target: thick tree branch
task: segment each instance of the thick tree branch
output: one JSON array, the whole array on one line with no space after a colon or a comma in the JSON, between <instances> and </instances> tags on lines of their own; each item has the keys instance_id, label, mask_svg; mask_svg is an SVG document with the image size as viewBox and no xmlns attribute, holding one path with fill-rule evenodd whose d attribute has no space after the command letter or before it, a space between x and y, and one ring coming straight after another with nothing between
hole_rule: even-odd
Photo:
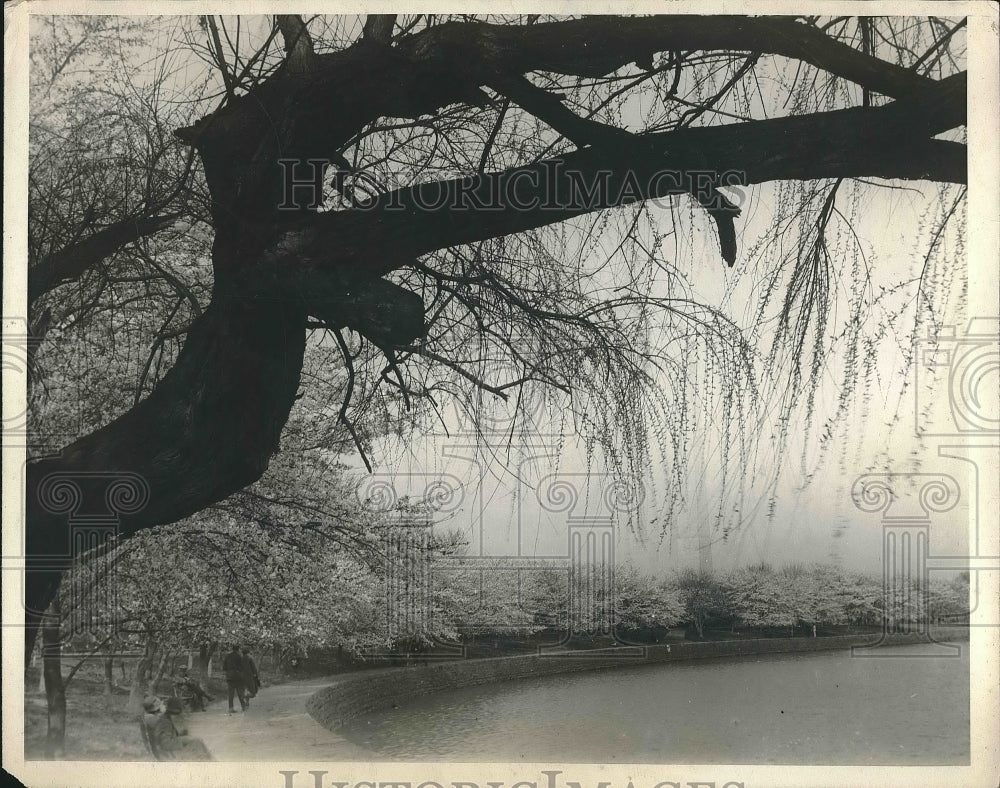
<instances>
[{"instance_id":1,"label":"thick tree branch","mask_svg":"<svg viewBox=\"0 0 1000 788\"><path fill-rule=\"evenodd\" d=\"M934 80L858 51L815 29L783 17L666 16L634 18L587 17L583 19L524 26L510 26L473 22L447 23L401 39L392 47L366 45L366 39L345 50L316 56L306 73L278 73L251 93L187 129L177 130L178 137L200 147L215 205L216 226L224 229L237 216L246 218L248 226L258 226L281 200L282 182L276 159L291 156L301 160L335 151L360 129L380 116L418 117L457 102L485 106L489 100L478 87L497 78L541 70L584 76L602 76L649 53L669 50L716 49L771 53L799 59L875 91L899 98L934 86ZM229 193L234 182L252 182L255 186L236 195Z\"/></svg>"},{"instance_id":2,"label":"thick tree branch","mask_svg":"<svg viewBox=\"0 0 1000 788\"><path fill-rule=\"evenodd\" d=\"M370 210L329 213L307 219L300 228L286 234L263 265L289 269L276 261L293 259L299 271L324 270L336 276L340 286L382 275L416 257L438 249L532 229L606 207L696 190L700 184L750 184L778 180L867 177L932 180L961 183L966 181L966 148L962 144L928 138L965 122L965 74L942 81L919 97L874 108L859 108L730 125L688 129L635 137L634 144L611 147L590 147L519 169L420 185L387 193Z\"/></svg>"},{"instance_id":3,"label":"thick tree branch","mask_svg":"<svg viewBox=\"0 0 1000 788\"><path fill-rule=\"evenodd\" d=\"M880 93L897 98L927 86L930 80L912 71L861 52L824 34L819 30L785 17L693 16L625 17L588 16L581 19L522 26L453 22L423 31L400 43L400 47L421 58L445 57L458 58L473 70L525 73L534 70L599 77L649 54L669 50L730 50L774 54L796 59Z\"/></svg>"},{"instance_id":4,"label":"thick tree branch","mask_svg":"<svg viewBox=\"0 0 1000 788\"><path fill-rule=\"evenodd\" d=\"M580 147L591 145L613 146L617 144L634 145L637 139L631 132L578 116L566 107L559 97L533 84L525 77L516 75L494 79L491 86ZM740 213L740 209L717 190L718 183L714 181L705 181L692 193L716 223L722 256L731 267L735 263L737 248L734 220Z\"/></svg>"},{"instance_id":5,"label":"thick tree branch","mask_svg":"<svg viewBox=\"0 0 1000 788\"><path fill-rule=\"evenodd\" d=\"M580 147L595 144L610 144L631 136L630 132L589 119L578 116L563 104L562 97L551 93L535 85L523 76L515 74L498 76L490 81L489 86L515 103L527 112L542 120L553 129Z\"/></svg>"},{"instance_id":6,"label":"thick tree branch","mask_svg":"<svg viewBox=\"0 0 1000 788\"><path fill-rule=\"evenodd\" d=\"M312 40L305 24L299 15L276 15L275 20L284 40L284 47L286 54L286 67L290 72L299 73L307 71L313 64L315 58Z\"/></svg>"},{"instance_id":7,"label":"thick tree branch","mask_svg":"<svg viewBox=\"0 0 1000 788\"><path fill-rule=\"evenodd\" d=\"M138 239L155 233L169 226L180 217L179 212L146 217L123 219L95 233L82 241L47 256L29 269L28 296L30 304L47 292L62 283L78 278L91 266Z\"/></svg>"},{"instance_id":8,"label":"thick tree branch","mask_svg":"<svg viewBox=\"0 0 1000 788\"><path fill-rule=\"evenodd\" d=\"M374 43L385 45L389 45L391 40L396 18L396 14L371 14L367 16L363 29L363 35L364 39Z\"/></svg>"},{"instance_id":9,"label":"thick tree branch","mask_svg":"<svg viewBox=\"0 0 1000 788\"><path fill-rule=\"evenodd\" d=\"M408 344L425 333L423 300L416 294L385 279L375 279L364 283L349 291L331 287L327 277L312 278L303 289L304 281L293 275L289 279L305 292L301 293L307 311L332 328L349 327L381 347Z\"/></svg>"}]
</instances>

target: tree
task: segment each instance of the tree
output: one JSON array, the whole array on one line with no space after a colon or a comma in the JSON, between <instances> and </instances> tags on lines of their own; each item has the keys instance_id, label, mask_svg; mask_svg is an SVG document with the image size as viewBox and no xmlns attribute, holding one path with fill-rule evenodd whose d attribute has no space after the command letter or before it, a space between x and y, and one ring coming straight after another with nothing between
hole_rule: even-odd
<instances>
[{"instance_id":1,"label":"tree","mask_svg":"<svg viewBox=\"0 0 1000 788\"><path fill-rule=\"evenodd\" d=\"M673 584L679 592L684 603L685 619L695 626L699 639L703 637L706 623L711 619L717 617L730 617L734 608L731 600L732 590L726 580L714 577L711 573L690 569L680 573L673 579Z\"/></svg>"},{"instance_id":2,"label":"tree","mask_svg":"<svg viewBox=\"0 0 1000 788\"><path fill-rule=\"evenodd\" d=\"M447 623L464 638L488 638L497 639L530 635L542 628L526 603L532 596L530 586L536 579L533 572L505 567L503 561L485 561L476 569L453 569L444 561L439 561L434 570L435 591L441 613L442 624Z\"/></svg>"},{"instance_id":3,"label":"tree","mask_svg":"<svg viewBox=\"0 0 1000 788\"><path fill-rule=\"evenodd\" d=\"M970 598L970 573L964 570L947 583L932 581L929 593L930 613L930 620L937 624L948 625L955 625L968 624L972 602Z\"/></svg>"},{"instance_id":4,"label":"tree","mask_svg":"<svg viewBox=\"0 0 1000 788\"><path fill-rule=\"evenodd\" d=\"M541 627L568 633L571 624L569 616L570 594L570 581L568 571L547 567L525 573L526 579L523 597L527 607L532 613L533 621Z\"/></svg>"},{"instance_id":5,"label":"tree","mask_svg":"<svg viewBox=\"0 0 1000 788\"><path fill-rule=\"evenodd\" d=\"M644 201L687 194L713 227L725 262L737 261L737 204L721 190L770 182L815 182L798 210L803 230L795 253L775 261L765 303L786 283L774 353L760 354L788 385L779 429L787 431L789 408L804 400L822 365L830 315L828 230L841 183L874 178L964 184L967 152L955 131L965 123L966 77L960 66L962 21L879 19L860 30L854 19L685 16L551 20L372 16L363 24L286 15L252 25L208 17L185 30L191 49L215 70L215 97L195 90L177 105L202 117L172 129L177 146L151 132L148 161L83 149L32 184L31 223L57 232L32 234L31 323L57 320L68 293L87 289L99 271L111 293L155 281L163 320L144 343L153 362L133 383L131 403L55 454L31 460L26 479L28 648L60 575L47 569L67 542L67 514L53 495L53 479L72 479L80 508L103 506L110 473L141 477L143 504L119 513L122 535L181 520L252 484L266 471L301 386L306 344L339 351L346 376L340 407L323 411L342 425L367 457L372 422L414 401L454 392L471 407L479 390L502 399L534 386L563 398L588 435L617 463L643 468L650 438L681 469L692 431L690 387L700 383L712 418L737 433L734 454L745 458L745 421L758 393L755 340L713 307L686 298L677 268L661 269L662 231L651 231ZM183 217L180 239L204 243L200 221L211 226L211 266L191 266L207 303L163 262L178 256L158 237ZM622 255L599 261L567 258L567 227L584 228L585 241L606 232L611 215L621 222ZM757 69L778 58L794 62L773 105L793 107L786 117L750 104ZM102 197L65 204L100 159L109 173L143 174L100 193L125 193L127 206ZM326 184L315 202L287 191L289 176L314 171ZM152 81L147 130L160 130L174 119L159 116L166 81ZM965 191L945 190L955 207L941 209L942 226L957 210ZM853 320L849 346L858 347L866 320ZM653 100L653 110L635 115L639 93ZM49 118L57 128L72 127L57 107ZM175 162L161 172L160 142Z\"/></svg>"},{"instance_id":6,"label":"tree","mask_svg":"<svg viewBox=\"0 0 1000 788\"><path fill-rule=\"evenodd\" d=\"M739 570L729 582L732 588L731 601L731 611L748 627L793 627L797 622L800 605L795 597L791 577L784 572L777 572L768 564L762 563Z\"/></svg>"},{"instance_id":7,"label":"tree","mask_svg":"<svg viewBox=\"0 0 1000 788\"><path fill-rule=\"evenodd\" d=\"M843 572L837 567L817 564L795 577L796 584L800 590L797 595L803 602L799 608L799 620L811 627L813 636L817 635L817 624L836 625L846 622L846 614L843 602L846 580Z\"/></svg>"},{"instance_id":8,"label":"tree","mask_svg":"<svg viewBox=\"0 0 1000 788\"><path fill-rule=\"evenodd\" d=\"M685 618L685 605L681 592L676 587L649 574L639 572L634 565L627 563L618 566L615 577L616 607L615 605L616 626L625 631L673 626Z\"/></svg>"},{"instance_id":9,"label":"tree","mask_svg":"<svg viewBox=\"0 0 1000 788\"><path fill-rule=\"evenodd\" d=\"M885 604L883 582L880 578L858 573L852 573L848 578L841 595L845 616L848 622L856 626L869 626L882 623L885 616Z\"/></svg>"},{"instance_id":10,"label":"tree","mask_svg":"<svg viewBox=\"0 0 1000 788\"><path fill-rule=\"evenodd\" d=\"M220 644L236 643L278 647L285 653L302 654L315 647L357 650L388 647L387 629L377 613L385 608L385 529L390 525L387 513L366 508L354 494L355 480L323 450L311 450L299 442L299 451L282 455L259 482L204 511L171 526L145 530L127 540L100 545L77 557L49 611L52 622L42 654L49 714L48 751L59 754L66 728L65 689L84 660L102 654L138 654L129 700L130 710L139 713L142 698L156 687L178 654L197 649L201 676ZM59 653L67 643L75 655L88 654L63 678ZM312 431L293 413L289 438L305 442ZM397 512L426 512L426 507L400 502Z\"/></svg>"}]
</instances>

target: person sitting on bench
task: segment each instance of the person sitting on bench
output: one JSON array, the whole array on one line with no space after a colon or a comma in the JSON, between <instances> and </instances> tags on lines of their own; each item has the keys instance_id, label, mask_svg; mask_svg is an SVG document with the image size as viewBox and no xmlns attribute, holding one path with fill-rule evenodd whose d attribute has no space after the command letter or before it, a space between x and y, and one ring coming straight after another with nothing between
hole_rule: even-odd
<instances>
[{"instance_id":1,"label":"person sitting on bench","mask_svg":"<svg viewBox=\"0 0 1000 788\"><path fill-rule=\"evenodd\" d=\"M207 703L215 699L205 691L197 680L190 676L187 668L182 666L178 671L178 675L174 679L174 694L182 703L185 708L192 711L204 711Z\"/></svg>"},{"instance_id":2,"label":"person sitting on bench","mask_svg":"<svg viewBox=\"0 0 1000 788\"><path fill-rule=\"evenodd\" d=\"M210 760L211 757L201 740L187 736L187 729L183 720L180 701L175 698L168 699L166 706L158 697L150 695L145 698L143 704L144 713L141 723L144 738L155 760Z\"/></svg>"}]
</instances>

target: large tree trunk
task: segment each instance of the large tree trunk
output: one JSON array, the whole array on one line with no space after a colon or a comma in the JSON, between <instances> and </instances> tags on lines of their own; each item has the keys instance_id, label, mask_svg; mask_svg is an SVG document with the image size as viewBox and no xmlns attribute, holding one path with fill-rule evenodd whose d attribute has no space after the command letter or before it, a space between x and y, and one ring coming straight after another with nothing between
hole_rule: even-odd
<instances>
[{"instance_id":1,"label":"large tree trunk","mask_svg":"<svg viewBox=\"0 0 1000 788\"><path fill-rule=\"evenodd\" d=\"M68 446L57 456L28 463L26 492L27 564L26 591L27 626L26 646L29 650L42 612L58 587L61 571L50 568L65 559L75 517L98 514L116 518L120 535L127 536L138 529L179 520L257 480L266 468L296 395L305 341L305 314L298 305L258 303L222 298L214 301L191 329L177 361L150 396L114 422Z\"/></svg>"},{"instance_id":2,"label":"large tree trunk","mask_svg":"<svg viewBox=\"0 0 1000 788\"><path fill-rule=\"evenodd\" d=\"M51 608L42 620L43 668L47 708L47 730L45 752L47 758L62 758L65 751L66 712L66 697L61 668L61 618L58 600L54 600Z\"/></svg>"},{"instance_id":3,"label":"large tree trunk","mask_svg":"<svg viewBox=\"0 0 1000 788\"><path fill-rule=\"evenodd\" d=\"M218 645L217 641L210 643L204 643L200 644L197 658L196 670L200 680L204 684L210 677L210 665L212 657Z\"/></svg>"},{"instance_id":4,"label":"large tree trunk","mask_svg":"<svg viewBox=\"0 0 1000 788\"><path fill-rule=\"evenodd\" d=\"M113 674L113 658L108 657L103 660L104 666L104 695L112 695L114 687Z\"/></svg>"},{"instance_id":5,"label":"large tree trunk","mask_svg":"<svg viewBox=\"0 0 1000 788\"><path fill-rule=\"evenodd\" d=\"M143 698L150 693L150 678L158 647L153 637L147 637L145 652L143 656L136 664L129 696L128 705L129 712L136 715L141 714Z\"/></svg>"},{"instance_id":6,"label":"large tree trunk","mask_svg":"<svg viewBox=\"0 0 1000 788\"><path fill-rule=\"evenodd\" d=\"M156 676L151 685L152 694L156 694L168 667L171 667L175 657L174 652L165 650L160 659L158 667L156 672Z\"/></svg>"}]
</instances>

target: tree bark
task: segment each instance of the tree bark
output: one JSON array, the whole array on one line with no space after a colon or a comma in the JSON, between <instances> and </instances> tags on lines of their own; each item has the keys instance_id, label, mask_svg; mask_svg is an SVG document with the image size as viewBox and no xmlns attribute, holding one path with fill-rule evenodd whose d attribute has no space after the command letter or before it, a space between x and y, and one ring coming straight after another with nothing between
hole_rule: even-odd
<instances>
[{"instance_id":1,"label":"tree bark","mask_svg":"<svg viewBox=\"0 0 1000 788\"><path fill-rule=\"evenodd\" d=\"M152 668L158 649L157 643L151 636L147 636L145 649L143 657L138 660L135 667L128 703L128 709L131 714L137 715L141 714L143 698L150 693L150 677Z\"/></svg>"},{"instance_id":2,"label":"tree bark","mask_svg":"<svg viewBox=\"0 0 1000 788\"><path fill-rule=\"evenodd\" d=\"M104 681L103 688L105 696L109 698L112 696L114 688L113 671L113 659L110 657L105 657L103 661L104 673Z\"/></svg>"},{"instance_id":3,"label":"tree bark","mask_svg":"<svg viewBox=\"0 0 1000 788\"><path fill-rule=\"evenodd\" d=\"M134 501L117 509L119 534L125 536L152 525L173 522L256 481L266 469L297 391L305 340L305 314L299 304L264 303L217 296L192 327L179 358L150 396L111 424L71 444L57 456L29 462L27 469L26 498L27 555L26 600L29 650L40 615L58 586L67 545L72 543L68 518L76 514L107 513L108 492L118 483L141 481L143 506Z\"/></svg>"},{"instance_id":4,"label":"tree bark","mask_svg":"<svg viewBox=\"0 0 1000 788\"><path fill-rule=\"evenodd\" d=\"M61 758L65 755L66 709L66 697L61 668L61 619L59 602L57 598L44 617L42 624L42 634L43 672L45 687L47 710L47 730L45 752L47 757L53 759Z\"/></svg>"},{"instance_id":5,"label":"tree bark","mask_svg":"<svg viewBox=\"0 0 1000 788\"><path fill-rule=\"evenodd\" d=\"M202 682L206 682L210 677L210 666L212 657L217 647L217 642L203 643L199 645L199 650L197 660L197 672Z\"/></svg>"}]
</instances>

